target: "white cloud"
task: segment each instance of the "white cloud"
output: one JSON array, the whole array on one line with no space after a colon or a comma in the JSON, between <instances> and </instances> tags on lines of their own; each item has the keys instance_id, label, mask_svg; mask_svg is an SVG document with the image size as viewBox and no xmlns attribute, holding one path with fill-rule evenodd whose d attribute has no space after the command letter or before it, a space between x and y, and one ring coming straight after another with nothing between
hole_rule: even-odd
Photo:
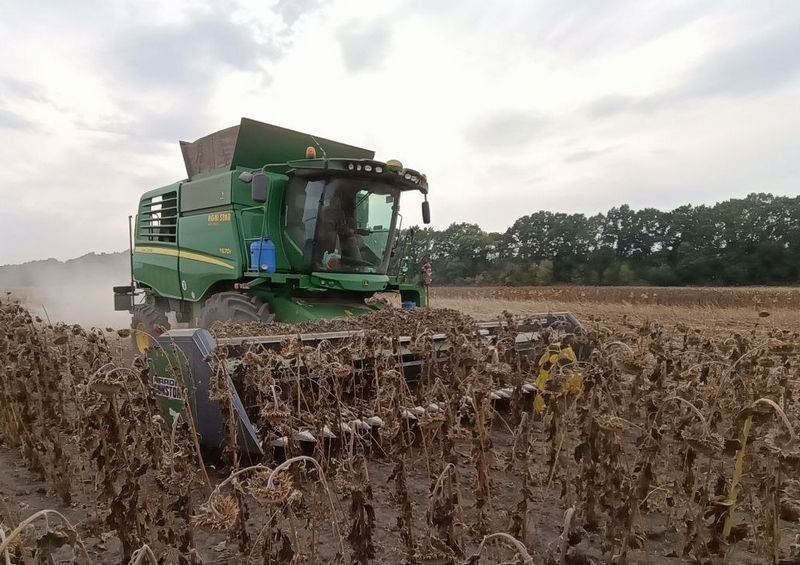
<instances>
[{"instance_id":1,"label":"white cloud","mask_svg":"<svg viewBox=\"0 0 800 565\"><path fill-rule=\"evenodd\" d=\"M794 108L799 91L796 36L790 31L800 22L800 9L791 1L746 2L620 0L598 3L581 0L436 3L414 0L380 2L333 0L232 0L177 2L117 0L101 3L5 6L0 32L11 49L0 62L0 197L2 201L0 264L50 256L64 258L90 251L120 250L127 245L126 221L142 191L178 180L184 172L177 139L192 139L233 124L245 116L375 149L381 159L397 158L429 175L435 225L464 220L501 231L521 215L541 209L594 213L625 202L635 207L711 202L756 191L796 193L799 119ZM418 197L407 200L406 222L419 220Z\"/></svg>"}]
</instances>

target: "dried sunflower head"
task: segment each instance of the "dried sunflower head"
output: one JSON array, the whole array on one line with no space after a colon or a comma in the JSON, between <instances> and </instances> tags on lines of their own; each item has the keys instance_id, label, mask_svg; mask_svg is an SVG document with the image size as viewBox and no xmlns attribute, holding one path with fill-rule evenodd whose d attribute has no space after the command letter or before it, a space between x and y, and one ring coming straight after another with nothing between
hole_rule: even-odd
<instances>
[{"instance_id":1,"label":"dried sunflower head","mask_svg":"<svg viewBox=\"0 0 800 565\"><path fill-rule=\"evenodd\" d=\"M724 446L724 440L720 435L712 433L707 434L701 431L699 432L689 429L681 430L681 436L684 441L698 453L712 454L721 452Z\"/></svg>"},{"instance_id":2,"label":"dried sunflower head","mask_svg":"<svg viewBox=\"0 0 800 565\"><path fill-rule=\"evenodd\" d=\"M275 404L271 402L267 402L260 408L260 416L264 419L272 424L288 421L291 417L291 413L288 407L282 403Z\"/></svg>"},{"instance_id":3,"label":"dried sunflower head","mask_svg":"<svg viewBox=\"0 0 800 565\"><path fill-rule=\"evenodd\" d=\"M352 366L346 365L342 363L336 362L331 365L331 369L335 377L339 379L344 378L352 374Z\"/></svg>"},{"instance_id":4,"label":"dried sunflower head","mask_svg":"<svg viewBox=\"0 0 800 565\"><path fill-rule=\"evenodd\" d=\"M422 428L430 428L437 427L441 425L445 422L446 418L445 414L442 412L432 412L428 411L423 414L418 420L419 424Z\"/></svg>"},{"instance_id":5,"label":"dried sunflower head","mask_svg":"<svg viewBox=\"0 0 800 565\"><path fill-rule=\"evenodd\" d=\"M221 531L229 530L235 523L238 517L239 511L239 507L234 497L222 495L213 495L210 499L199 508L199 513L191 517L193 524L198 527Z\"/></svg>"},{"instance_id":6,"label":"dried sunflower head","mask_svg":"<svg viewBox=\"0 0 800 565\"><path fill-rule=\"evenodd\" d=\"M594 417L595 423L602 429L606 431L613 432L623 431L627 429L627 423L619 417L605 414L601 414Z\"/></svg>"},{"instance_id":7,"label":"dried sunflower head","mask_svg":"<svg viewBox=\"0 0 800 565\"><path fill-rule=\"evenodd\" d=\"M260 470L253 473L243 485L245 491L261 502L268 505L275 504L279 504L290 498L295 490L293 478L288 472L279 472L272 477L272 485L268 484L272 472L268 470Z\"/></svg>"},{"instance_id":8,"label":"dried sunflower head","mask_svg":"<svg viewBox=\"0 0 800 565\"><path fill-rule=\"evenodd\" d=\"M25 546L25 539L29 537L34 532L34 528L32 525L28 525L21 533L8 543L7 549L12 554L19 554ZM0 528L6 536L14 529L8 526L0 519Z\"/></svg>"}]
</instances>

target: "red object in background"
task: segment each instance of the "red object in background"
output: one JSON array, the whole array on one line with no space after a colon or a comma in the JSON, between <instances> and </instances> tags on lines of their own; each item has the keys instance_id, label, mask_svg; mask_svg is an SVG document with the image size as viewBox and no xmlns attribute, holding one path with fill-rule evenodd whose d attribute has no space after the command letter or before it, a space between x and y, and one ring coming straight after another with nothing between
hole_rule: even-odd
<instances>
[{"instance_id":1,"label":"red object in background","mask_svg":"<svg viewBox=\"0 0 800 565\"><path fill-rule=\"evenodd\" d=\"M423 285L428 286L432 283L432 267L430 262L425 262L422 267L422 279Z\"/></svg>"}]
</instances>

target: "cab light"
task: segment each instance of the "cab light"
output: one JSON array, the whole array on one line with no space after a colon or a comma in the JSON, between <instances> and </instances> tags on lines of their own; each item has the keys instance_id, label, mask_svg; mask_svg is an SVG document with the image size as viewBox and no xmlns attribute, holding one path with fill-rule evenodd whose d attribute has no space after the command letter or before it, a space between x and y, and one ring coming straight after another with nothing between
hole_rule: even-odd
<instances>
[{"instance_id":1,"label":"cab light","mask_svg":"<svg viewBox=\"0 0 800 565\"><path fill-rule=\"evenodd\" d=\"M387 167L390 171L399 172L403 169L403 167L402 163L398 160L393 159L388 161L387 161L386 165Z\"/></svg>"},{"instance_id":2,"label":"cab light","mask_svg":"<svg viewBox=\"0 0 800 565\"><path fill-rule=\"evenodd\" d=\"M352 170L354 169L354 165L353 163L349 163L348 166L348 170Z\"/></svg>"},{"instance_id":3,"label":"cab light","mask_svg":"<svg viewBox=\"0 0 800 565\"><path fill-rule=\"evenodd\" d=\"M371 172L372 170L372 166L370 165L366 165L365 164L364 169L367 172Z\"/></svg>"},{"instance_id":4,"label":"cab light","mask_svg":"<svg viewBox=\"0 0 800 565\"><path fill-rule=\"evenodd\" d=\"M383 168L380 166L376 166L375 171L377 173L381 173L383 172Z\"/></svg>"},{"instance_id":5,"label":"cab light","mask_svg":"<svg viewBox=\"0 0 800 565\"><path fill-rule=\"evenodd\" d=\"M306 159L315 159L316 157L316 148L312 146L307 146L305 155Z\"/></svg>"}]
</instances>

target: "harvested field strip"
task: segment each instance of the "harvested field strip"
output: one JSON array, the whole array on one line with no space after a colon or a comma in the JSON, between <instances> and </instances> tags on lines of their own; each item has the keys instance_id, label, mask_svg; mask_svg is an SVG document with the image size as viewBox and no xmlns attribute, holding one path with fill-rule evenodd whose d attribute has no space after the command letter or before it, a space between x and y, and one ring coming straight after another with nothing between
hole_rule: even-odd
<instances>
[{"instance_id":1,"label":"harvested field strip","mask_svg":"<svg viewBox=\"0 0 800 565\"><path fill-rule=\"evenodd\" d=\"M735 288L713 287L619 287L578 286L536 287L437 287L432 288L432 300L443 299L464 299L548 302L559 303L599 303L655 305L704 306L719 308L739 307L752 308L800 308L800 288L774 287L751 287Z\"/></svg>"}]
</instances>

